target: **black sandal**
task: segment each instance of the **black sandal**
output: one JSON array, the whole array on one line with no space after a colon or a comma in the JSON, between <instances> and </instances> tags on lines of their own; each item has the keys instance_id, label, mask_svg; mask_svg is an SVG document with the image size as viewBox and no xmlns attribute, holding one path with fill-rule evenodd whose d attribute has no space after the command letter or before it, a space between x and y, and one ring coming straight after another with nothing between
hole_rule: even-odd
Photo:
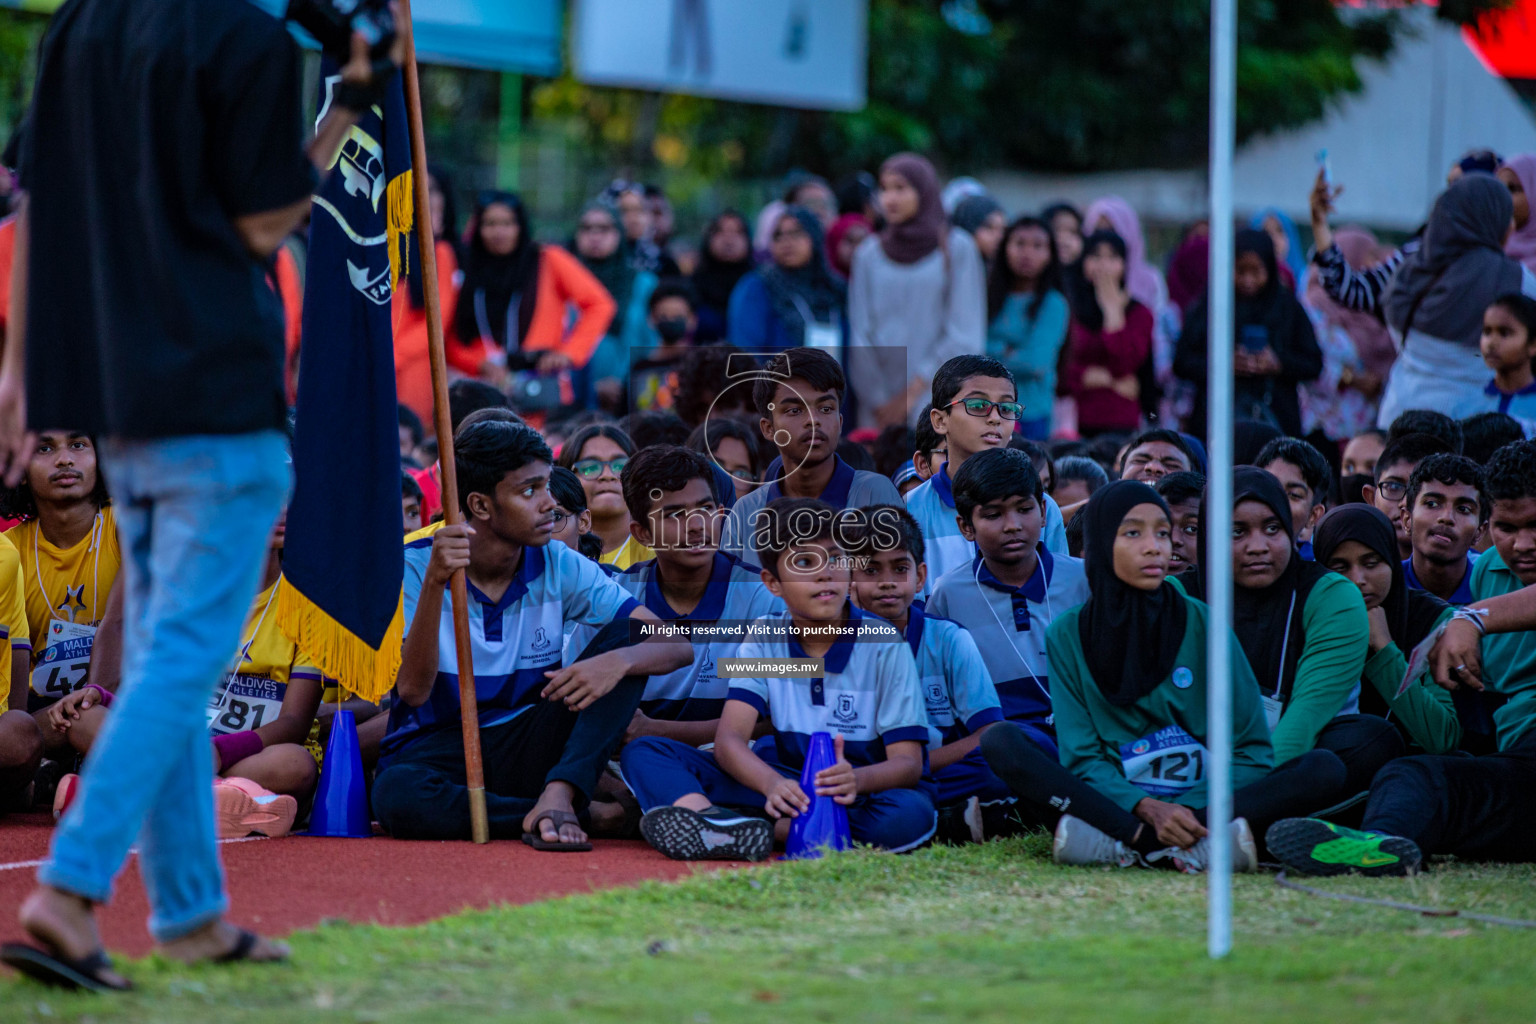
<instances>
[{"instance_id":1,"label":"black sandal","mask_svg":"<svg viewBox=\"0 0 1536 1024\"><path fill-rule=\"evenodd\" d=\"M247 960L259 940L259 936L254 932L244 929L239 929L239 936L234 946L226 952L216 957L212 958L211 962L217 964L223 964Z\"/></svg>"},{"instance_id":2,"label":"black sandal","mask_svg":"<svg viewBox=\"0 0 1536 1024\"><path fill-rule=\"evenodd\" d=\"M551 842L543 840L539 830L542 822L549 820L556 831L566 825L581 825L576 814L560 810L545 810L533 821L534 831L522 833L522 841L539 852L590 852L593 848L591 843L586 841L573 843L561 841Z\"/></svg>"},{"instance_id":3,"label":"black sandal","mask_svg":"<svg viewBox=\"0 0 1536 1024\"><path fill-rule=\"evenodd\" d=\"M102 975L113 967L104 949L98 949L84 958L76 960L26 944L13 943L0 946L0 961L28 977L48 986L99 993L133 990L133 985L125 980L121 982L110 981Z\"/></svg>"}]
</instances>

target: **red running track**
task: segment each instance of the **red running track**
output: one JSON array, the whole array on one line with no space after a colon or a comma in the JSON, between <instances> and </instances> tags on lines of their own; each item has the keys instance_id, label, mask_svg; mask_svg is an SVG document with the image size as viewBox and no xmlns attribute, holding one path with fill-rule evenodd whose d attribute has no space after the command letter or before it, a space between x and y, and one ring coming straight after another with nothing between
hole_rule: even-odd
<instances>
[{"instance_id":1,"label":"red running track","mask_svg":"<svg viewBox=\"0 0 1536 1024\"><path fill-rule=\"evenodd\" d=\"M713 866L670 861L641 841L596 841L592 853L539 853L517 841L496 841L482 847L466 842L411 842L388 839L328 839L294 836L281 839L249 839L220 845L230 892L232 921L268 935L282 935L332 919L391 925L417 924L460 911L632 885L648 880L676 880ZM36 862L45 857L52 828L51 814L31 814L0 817L0 940L21 938L15 919L18 906L35 884ZM136 956L148 953L153 945L145 927L149 906L132 856L110 904L99 912L103 936L110 951Z\"/></svg>"}]
</instances>

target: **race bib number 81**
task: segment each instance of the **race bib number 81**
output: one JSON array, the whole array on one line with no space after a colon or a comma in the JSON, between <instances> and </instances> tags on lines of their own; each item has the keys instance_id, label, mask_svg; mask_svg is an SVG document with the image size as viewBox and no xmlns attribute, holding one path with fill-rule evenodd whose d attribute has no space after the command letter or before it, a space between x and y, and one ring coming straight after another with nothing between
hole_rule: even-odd
<instances>
[{"instance_id":1,"label":"race bib number 81","mask_svg":"<svg viewBox=\"0 0 1536 1024\"><path fill-rule=\"evenodd\" d=\"M286 685L258 676L232 674L226 677L208 707L208 720L210 731L216 735L254 730L275 720L281 711Z\"/></svg>"},{"instance_id":2,"label":"race bib number 81","mask_svg":"<svg viewBox=\"0 0 1536 1024\"><path fill-rule=\"evenodd\" d=\"M84 683L88 672L96 627L56 619L51 621L47 635L47 644L32 672L31 688L37 696L48 701L58 701Z\"/></svg>"}]
</instances>

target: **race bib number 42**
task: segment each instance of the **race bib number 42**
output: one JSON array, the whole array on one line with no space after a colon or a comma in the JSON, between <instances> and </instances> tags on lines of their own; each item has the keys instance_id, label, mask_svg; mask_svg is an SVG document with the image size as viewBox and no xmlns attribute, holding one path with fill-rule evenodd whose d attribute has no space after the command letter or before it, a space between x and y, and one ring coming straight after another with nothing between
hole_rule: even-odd
<instances>
[{"instance_id":1,"label":"race bib number 42","mask_svg":"<svg viewBox=\"0 0 1536 1024\"><path fill-rule=\"evenodd\" d=\"M84 683L88 672L96 627L55 619L50 622L47 637L47 644L32 672L31 688L38 697L51 701L59 700Z\"/></svg>"}]
</instances>

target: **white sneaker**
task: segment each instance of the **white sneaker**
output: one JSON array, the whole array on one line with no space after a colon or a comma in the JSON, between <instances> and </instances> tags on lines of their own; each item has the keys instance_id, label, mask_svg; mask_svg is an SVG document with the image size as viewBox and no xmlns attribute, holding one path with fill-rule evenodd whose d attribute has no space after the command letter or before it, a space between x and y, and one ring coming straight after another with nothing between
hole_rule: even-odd
<instances>
[{"instance_id":1,"label":"white sneaker","mask_svg":"<svg viewBox=\"0 0 1536 1024\"><path fill-rule=\"evenodd\" d=\"M1121 867L1146 866L1142 857L1129 847L1080 819L1064 814L1058 822L1053 843L1053 858L1056 864L1071 865L1092 865L1107 864Z\"/></svg>"},{"instance_id":2,"label":"white sneaker","mask_svg":"<svg viewBox=\"0 0 1536 1024\"><path fill-rule=\"evenodd\" d=\"M1232 870L1237 873L1251 873L1258 870L1258 859L1256 846L1249 826L1245 819L1239 818L1231 822L1232 836ZM1199 840L1192 848L1185 850L1174 848L1155 854L1153 858L1167 857L1181 871L1187 874L1204 874L1211 857L1209 837Z\"/></svg>"}]
</instances>

